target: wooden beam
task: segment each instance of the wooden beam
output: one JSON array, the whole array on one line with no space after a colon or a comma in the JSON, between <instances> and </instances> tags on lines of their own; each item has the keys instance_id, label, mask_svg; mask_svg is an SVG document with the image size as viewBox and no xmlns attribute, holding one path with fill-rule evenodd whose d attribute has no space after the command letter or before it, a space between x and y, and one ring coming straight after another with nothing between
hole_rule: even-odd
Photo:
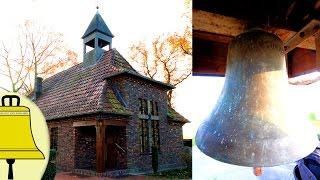
<instances>
[{"instance_id":1,"label":"wooden beam","mask_svg":"<svg viewBox=\"0 0 320 180\"><path fill-rule=\"evenodd\" d=\"M295 48L294 50L289 53L288 54L287 58L288 64L288 69L289 75L288 73L289 78L298 76L310 73L315 71L316 69L316 54L314 50L311 50L299 48Z\"/></svg>"},{"instance_id":2,"label":"wooden beam","mask_svg":"<svg viewBox=\"0 0 320 180\"><path fill-rule=\"evenodd\" d=\"M118 120L108 119L104 119L106 120L102 120L103 125L107 125L122 126L126 126L128 123L128 121L124 120ZM86 120L84 121L79 121L73 122L73 127L90 126L95 126L97 123L98 122L94 120L90 120L86 121Z\"/></svg>"},{"instance_id":3,"label":"wooden beam","mask_svg":"<svg viewBox=\"0 0 320 180\"><path fill-rule=\"evenodd\" d=\"M285 42L285 48L287 54L289 52L298 46L304 41L313 35L317 33L320 28L320 21L316 20L313 20L311 21L297 33L291 37L288 41Z\"/></svg>"},{"instance_id":4,"label":"wooden beam","mask_svg":"<svg viewBox=\"0 0 320 180\"><path fill-rule=\"evenodd\" d=\"M124 126L128 125L128 121L126 120L113 120L109 119L107 120L103 120L102 122L104 126L110 125L117 126Z\"/></svg>"},{"instance_id":5,"label":"wooden beam","mask_svg":"<svg viewBox=\"0 0 320 180\"><path fill-rule=\"evenodd\" d=\"M148 115L139 114L138 117L140 119L149 119ZM159 120L159 116L155 116L151 115L151 119L154 120Z\"/></svg>"},{"instance_id":6,"label":"wooden beam","mask_svg":"<svg viewBox=\"0 0 320 180\"><path fill-rule=\"evenodd\" d=\"M248 26L248 22L246 21L231 17L221 15L201 10L193 9L193 30L228 36L236 36L241 33L246 31ZM275 34L284 42L288 41L292 37L296 34L296 32L280 28L272 27L265 27L264 30ZM297 46L297 47L315 50L314 39L312 35Z\"/></svg>"},{"instance_id":7,"label":"wooden beam","mask_svg":"<svg viewBox=\"0 0 320 180\"><path fill-rule=\"evenodd\" d=\"M97 122L99 123L95 126L96 128L96 171L99 173L104 173L105 171L105 153L106 149L105 136L105 127L102 122Z\"/></svg>"},{"instance_id":8,"label":"wooden beam","mask_svg":"<svg viewBox=\"0 0 320 180\"><path fill-rule=\"evenodd\" d=\"M194 9L193 10L193 30L201 31L206 32L224 35L227 36L235 36L243 32L247 27L247 22L245 21L234 18L221 15L200 10Z\"/></svg>"},{"instance_id":9,"label":"wooden beam","mask_svg":"<svg viewBox=\"0 0 320 180\"><path fill-rule=\"evenodd\" d=\"M193 75L207 75L220 76L224 76L226 68L227 55L228 49L228 44L223 42L218 42L212 39L213 40L198 39L198 37L194 35L193 43L193 47L194 51L193 54L192 71Z\"/></svg>"},{"instance_id":10,"label":"wooden beam","mask_svg":"<svg viewBox=\"0 0 320 180\"><path fill-rule=\"evenodd\" d=\"M225 72L227 55L227 46L232 38L247 30L248 22L238 19L221 15L200 10L194 9L193 12L193 46L194 48L193 67L192 71L194 75L203 75L224 76ZM287 46L289 43L291 47L297 47L293 53L293 51L288 54L288 65L289 77L294 77L314 72L320 69L320 35L317 35L317 41L314 35L319 21L311 21L307 28L303 28L298 34L296 32L284 29L272 27L266 27L263 29L278 36L283 42L287 42ZM296 39L297 35L300 37L301 32L304 32L303 38ZM317 54L315 51L317 43ZM310 83L308 79L308 84Z\"/></svg>"},{"instance_id":11,"label":"wooden beam","mask_svg":"<svg viewBox=\"0 0 320 180\"><path fill-rule=\"evenodd\" d=\"M316 35L315 39L316 53L316 67L319 72L320 68L320 32L317 34Z\"/></svg>"},{"instance_id":12,"label":"wooden beam","mask_svg":"<svg viewBox=\"0 0 320 180\"><path fill-rule=\"evenodd\" d=\"M96 121L94 120L90 120L86 121L79 121L73 122L73 127L77 127L88 126L95 126L96 125Z\"/></svg>"},{"instance_id":13,"label":"wooden beam","mask_svg":"<svg viewBox=\"0 0 320 180\"><path fill-rule=\"evenodd\" d=\"M201 31L193 30L192 35L193 39L199 39L204 40L217 42L222 43L229 44L229 43L233 38L232 36L228 36L216 34L214 33L205 32Z\"/></svg>"},{"instance_id":14,"label":"wooden beam","mask_svg":"<svg viewBox=\"0 0 320 180\"><path fill-rule=\"evenodd\" d=\"M224 76L225 74L227 57L228 45L229 44L217 42L215 39L217 35L212 36L211 37L209 33L204 36L210 36L211 40L204 40L207 38L199 38L198 36L194 36L193 42L194 52L193 62L192 67L192 71L193 75L197 75L214 76ZM288 68L288 74L289 78L311 73L317 71L316 64L316 51L307 49L300 48L296 48L287 54ZM311 82L309 79L306 83L315 82L312 80Z\"/></svg>"}]
</instances>

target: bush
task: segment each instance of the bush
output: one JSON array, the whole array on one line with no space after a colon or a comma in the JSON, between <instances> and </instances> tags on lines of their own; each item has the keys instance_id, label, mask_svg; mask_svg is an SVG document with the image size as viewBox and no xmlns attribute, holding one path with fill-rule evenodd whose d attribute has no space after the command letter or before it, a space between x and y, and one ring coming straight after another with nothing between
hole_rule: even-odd
<instances>
[{"instance_id":1,"label":"bush","mask_svg":"<svg viewBox=\"0 0 320 180\"><path fill-rule=\"evenodd\" d=\"M158 174L153 174L151 175L158 178L150 178L151 179L192 179L192 173L190 169L184 168L186 169L177 169L165 171L162 171L161 174L157 173ZM149 178L145 178L148 179L149 179Z\"/></svg>"},{"instance_id":2,"label":"bush","mask_svg":"<svg viewBox=\"0 0 320 180\"><path fill-rule=\"evenodd\" d=\"M153 172L156 173L158 172L158 148L156 146L152 146L152 164Z\"/></svg>"},{"instance_id":3,"label":"bush","mask_svg":"<svg viewBox=\"0 0 320 180\"><path fill-rule=\"evenodd\" d=\"M51 149L50 151L49 160L47 167L42 178L42 180L54 180L56 173L56 167L55 163L56 155L56 151L55 149Z\"/></svg>"}]
</instances>

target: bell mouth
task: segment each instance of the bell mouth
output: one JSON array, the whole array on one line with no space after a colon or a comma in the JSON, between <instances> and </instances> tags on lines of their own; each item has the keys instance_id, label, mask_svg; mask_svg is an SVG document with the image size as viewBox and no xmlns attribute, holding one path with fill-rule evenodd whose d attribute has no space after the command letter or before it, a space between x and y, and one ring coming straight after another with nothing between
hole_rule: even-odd
<instances>
[{"instance_id":1,"label":"bell mouth","mask_svg":"<svg viewBox=\"0 0 320 180\"><path fill-rule=\"evenodd\" d=\"M305 157L311 153L319 144L319 140L311 133L301 137L301 134L293 135L289 135L285 137L280 137L276 139L259 139L251 140L247 138L237 138L229 134L224 134L212 128L209 128L204 122L199 128L196 135L196 145L203 153L212 158L221 162L236 165L250 167L269 167L292 163Z\"/></svg>"},{"instance_id":2,"label":"bell mouth","mask_svg":"<svg viewBox=\"0 0 320 180\"><path fill-rule=\"evenodd\" d=\"M42 152L38 149L29 149L7 150L0 149L0 159L45 159L45 158Z\"/></svg>"}]
</instances>

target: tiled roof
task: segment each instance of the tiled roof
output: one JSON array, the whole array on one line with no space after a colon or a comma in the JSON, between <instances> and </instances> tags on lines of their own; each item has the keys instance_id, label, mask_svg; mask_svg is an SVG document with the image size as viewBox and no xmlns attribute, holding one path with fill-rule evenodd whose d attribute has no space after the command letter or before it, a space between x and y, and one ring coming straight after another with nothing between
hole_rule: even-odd
<instances>
[{"instance_id":1,"label":"tiled roof","mask_svg":"<svg viewBox=\"0 0 320 180\"><path fill-rule=\"evenodd\" d=\"M112 49L105 52L99 61L94 66L84 67L83 62L59 73L43 81L43 87L41 96L35 100L36 103L44 114L47 120L74 116L101 112L127 115L133 114L116 98L116 93L111 87L112 85L109 81L105 80L115 74L120 74L123 72L130 72L130 74L138 77L142 76L132 68L128 62L124 59L116 49ZM171 87L171 85L166 84L153 80L145 79L152 83L157 83L161 86Z\"/></svg>"},{"instance_id":2,"label":"tiled roof","mask_svg":"<svg viewBox=\"0 0 320 180\"><path fill-rule=\"evenodd\" d=\"M123 71L116 73L110 75L105 78L111 78L116 77L122 75L126 75L133 76L140 79L151 82L151 83L155 83L164 87L168 89L174 89L175 87L173 85L161 82L148 77L142 75L137 73L133 73L133 72L127 70L123 70Z\"/></svg>"},{"instance_id":3,"label":"tiled roof","mask_svg":"<svg viewBox=\"0 0 320 180\"><path fill-rule=\"evenodd\" d=\"M183 123L189 123L190 121L188 120L173 109L174 108L168 107L167 116L169 121L173 121Z\"/></svg>"}]
</instances>

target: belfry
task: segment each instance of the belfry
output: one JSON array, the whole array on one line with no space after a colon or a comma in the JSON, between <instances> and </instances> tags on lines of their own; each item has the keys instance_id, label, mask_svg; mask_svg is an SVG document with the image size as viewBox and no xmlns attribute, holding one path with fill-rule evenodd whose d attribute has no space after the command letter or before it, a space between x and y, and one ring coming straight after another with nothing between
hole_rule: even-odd
<instances>
[{"instance_id":1,"label":"belfry","mask_svg":"<svg viewBox=\"0 0 320 180\"><path fill-rule=\"evenodd\" d=\"M100 59L102 55L105 51L105 49L108 50L112 48L112 39L114 36L111 32L101 16L98 11L97 12L91 21L83 36L82 35L83 43L83 61L86 66L89 66L94 64ZM94 49L87 51L87 46Z\"/></svg>"}]
</instances>

